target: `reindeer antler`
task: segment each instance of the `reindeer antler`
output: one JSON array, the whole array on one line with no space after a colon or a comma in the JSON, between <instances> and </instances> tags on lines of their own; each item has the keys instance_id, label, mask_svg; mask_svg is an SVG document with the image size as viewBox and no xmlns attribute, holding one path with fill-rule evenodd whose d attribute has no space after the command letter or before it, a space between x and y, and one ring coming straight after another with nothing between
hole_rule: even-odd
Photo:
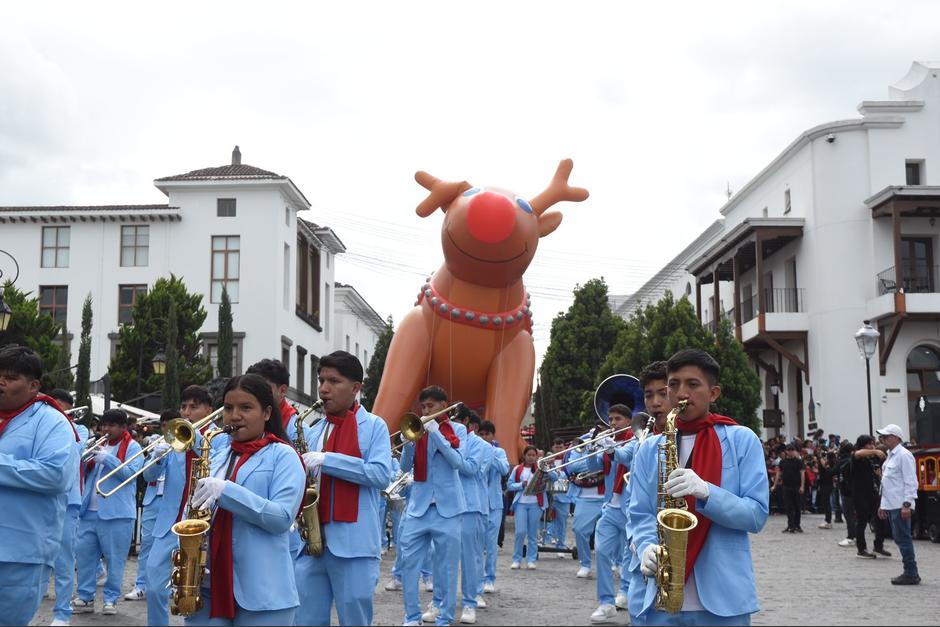
<instances>
[{"instance_id":1,"label":"reindeer antler","mask_svg":"<svg viewBox=\"0 0 940 627\"><path fill-rule=\"evenodd\" d=\"M455 182L448 182L442 181L424 171L417 171L414 178L419 184L430 192L426 199L417 206L416 213L421 217L426 217L432 214L438 207L443 208L459 195L472 187L467 181Z\"/></svg>"},{"instance_id":2,"label":"reindeer antler","mask_svg":"<svg viewBox=\"0 0 940 627\"><path fill-rule=\"evenodd\" d=\"M568 186L568 179L573 168L573 160L564 158L560 163L550 184L543 192L529 202L536 215L540 215L556 203L563 201L581 202L588 198L589 193L586 189Z\"/></svg>"}]
</instances>

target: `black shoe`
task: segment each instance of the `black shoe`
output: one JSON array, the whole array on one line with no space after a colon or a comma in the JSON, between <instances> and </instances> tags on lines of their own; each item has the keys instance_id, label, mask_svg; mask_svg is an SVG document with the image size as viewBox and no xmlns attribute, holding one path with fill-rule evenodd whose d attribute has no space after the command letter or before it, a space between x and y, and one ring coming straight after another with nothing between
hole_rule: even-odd
<instances>
[{"instance_id":1,"label":"black shoe","mask_svg":"<svg viewBox=\"0 0 940 627\"><path fill-rule=\"evenodd\" d=\"M921 579L919 576L914 576L903 574L902 575L891 579L891 583L895 585L916 585L920 583Z\"/></svg>"},{"instance_id":2,"label":"black shoe","mask_svg":"<svg viewBox=\"0 0 940 627\"><path fill-rule=\"evenodd\" d=\"M857 556L859 558L866 558L875 559L877 556L873 553L870 552L866 550L867 551L858 551Z\"/></svg>"},{"instance_id":3,"label":"black shoe","mask_svg":"<svg viewBox=\"0 0 940 627\"><path fill-rule=\"evenodd\" d=\"M782 529L782 533L792 533L793 531L793 529L789 527L783 530Z\"/></svg>"},{"instance_id":4,"label":"black shoe","mask_svg":"<svg viewBox=\"0 0 940 627\"><path fill-rule=\"evenodd\" d=\"M801 527L797 527L792 531L798 533L802 533L804 532L802 528Z\"/></svg>"},{"instance_id":5,"label":"black shoe","mask_svg":"<svg viewBox=\"0 0 940 627\"><path fill-rule=\"evenodd\" d=\"M882 548L875 548L873 553L876 553L885 557L891 557L892 555L891 553L887 551Z\"/></svg>"},{"instance_id":6,"label":"black shoe","mask_svg":"<svg viewBox=\"0 0 940 627\"><path fill-rule=\"evenodd\" d=\"M836 523L840 523L840 524L844 523L843 519L840 517L836 517L835 520Z\"/></svg>"}]
</instances>

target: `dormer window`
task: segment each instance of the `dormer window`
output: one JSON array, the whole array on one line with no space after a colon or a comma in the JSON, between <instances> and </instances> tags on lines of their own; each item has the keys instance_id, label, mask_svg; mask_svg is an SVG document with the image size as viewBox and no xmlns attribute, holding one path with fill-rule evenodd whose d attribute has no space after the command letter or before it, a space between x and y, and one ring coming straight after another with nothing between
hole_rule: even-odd
<instances>
[{"instance_id":1,"label":"dormer window","mask_svg":"<svg viewBox=\"0 0 940 627\"><path fill-rule=\"evenodd\" d=\"M236 217L236 199L232 198L224 199L217 199L217 217Z\"/></svg>"},{"instance_id":2,"label":"dormer window","mask_svg":"<svg viewBox=\"0 0 940 627\"><path fill-rule=\"evenodd\" d=\"M922 183L923 160L907 160L905 164L906 185L921 185Z\"/></svg>"}]
</instances>

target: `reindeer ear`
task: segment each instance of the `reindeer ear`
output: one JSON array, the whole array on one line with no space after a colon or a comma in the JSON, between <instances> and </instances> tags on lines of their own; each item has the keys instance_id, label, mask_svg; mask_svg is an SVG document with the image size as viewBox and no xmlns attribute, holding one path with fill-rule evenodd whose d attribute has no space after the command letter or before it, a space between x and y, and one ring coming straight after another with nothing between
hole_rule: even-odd
<instances>
[{"instance_id":1,"label":"reindeer ear","mask_svg":"<svg viewBox=\"0 0 940 627\"><path fill-rule=\"evenodd\" d=\"M539 228L539 237L545 237L557 229L561 222L563 217L561 213L552 211L543 214L538 218Z\"/></svg>"},{"instance_id":2,"label":"reindeer ear","mask_svg":"<svg viewBox=\"0 0 940 627\"><path fill-rule=\"evenodd\" d=\"M431 193L416 207L416 213L421 217L429 217L439 206L442 210L462 193L471 187L466 181L454 182L444 182L423 171L415 173L415 180Z\"/></svg>"}]
</instances>

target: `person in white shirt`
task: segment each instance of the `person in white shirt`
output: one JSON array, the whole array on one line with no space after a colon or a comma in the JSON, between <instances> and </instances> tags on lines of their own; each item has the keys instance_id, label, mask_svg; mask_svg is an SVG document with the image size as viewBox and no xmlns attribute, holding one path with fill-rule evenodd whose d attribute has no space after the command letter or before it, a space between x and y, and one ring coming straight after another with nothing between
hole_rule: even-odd
<instances>
[{"instance_id":1,"label":"person in white shirt","mask_svg":"<svg viewBox=\"0 0 940 627\"><path fill-rule=\"evenodd\" d=\"M895 585L915 585L920 583L912 539L911 520L917 494L917 481L915 460L911 452L901 445L903 441L903 433L897 424L890 424L876 431L880 439L889 448L889 454L882 466L881 497L878 513L879 518L890 521L893 538L901 553L904 571L902 575L892 578L891 583Z\"/></svg>"}]
</instances>

